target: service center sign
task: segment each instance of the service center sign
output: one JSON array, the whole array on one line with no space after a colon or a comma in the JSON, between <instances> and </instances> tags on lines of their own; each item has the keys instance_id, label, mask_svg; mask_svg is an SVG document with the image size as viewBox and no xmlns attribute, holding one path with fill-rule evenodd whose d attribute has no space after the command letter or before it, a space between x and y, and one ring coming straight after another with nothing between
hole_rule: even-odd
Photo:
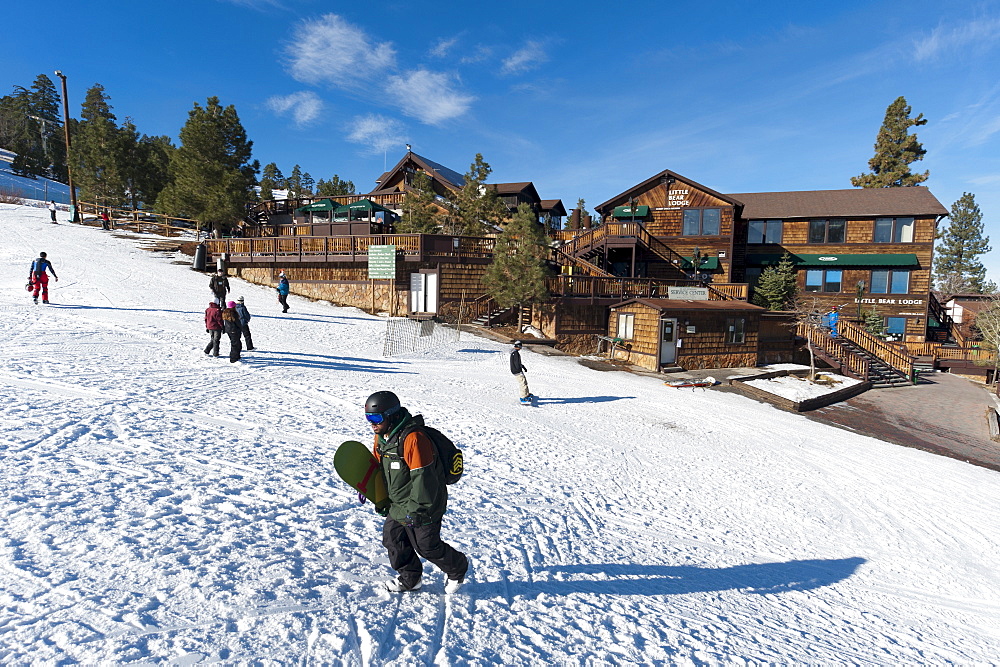
<instances>
[{"instance_id":1,"label":"service center sign","mask_svg":"<svg viewBox=\"0 0 1000 667\"><path fill-rule=\"evenodd\" d=\"M700 287L672 286L668 286L668 298L674 300L709 300L709 292L708 288Z\"/></svg>"},{"instance_id":2,"label":"service center sign","mask_svg":"<svg viewBox=\"0 0 1000 667\"><path fill-rule=\"evenodd\" d=\"M368 275L369 279L395 279L396 275L396 245L370 245L368 248Z\"/></svg>"}]
</instances>

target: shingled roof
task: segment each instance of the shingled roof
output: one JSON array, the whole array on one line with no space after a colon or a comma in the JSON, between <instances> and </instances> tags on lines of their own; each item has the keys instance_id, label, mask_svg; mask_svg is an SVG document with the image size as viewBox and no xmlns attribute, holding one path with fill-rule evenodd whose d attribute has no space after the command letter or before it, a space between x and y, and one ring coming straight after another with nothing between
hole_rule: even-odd
<instances>
[{"instance_id":1,"label":"shingled roof","mask_svg":"<svg viewBox=\"0 0 1000 667\"><path fill-rule=\"evenodd\" d=\"M727 195L744 203L743 219L781 219L838 217L915 216L946 216L948 211L927 188L918 186L885 188L749 193Z\"/></svg>"}]
</instances>

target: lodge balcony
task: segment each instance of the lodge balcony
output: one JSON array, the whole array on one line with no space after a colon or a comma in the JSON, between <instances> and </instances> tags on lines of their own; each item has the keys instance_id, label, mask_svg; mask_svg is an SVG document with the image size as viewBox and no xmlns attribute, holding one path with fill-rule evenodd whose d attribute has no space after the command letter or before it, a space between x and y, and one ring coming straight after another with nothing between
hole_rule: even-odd
<instances>
[{"instance_id":1,"label":"lodge balcony","mask_svg":"<svg viewBox=\"0 0 1000 667\"><path fill-rule=\"evenodd\" d=\"M436 261L452 261L462 263L487 263L492 260L495 239L486 237L416 234L377 234L350 236L299 236L211 239L206 242L209 254L215 258L225 253L227 264L237 264L363 262L368 262L368 246L394 245L399 256L413 262Z\"/></svg>"}]
</instances>

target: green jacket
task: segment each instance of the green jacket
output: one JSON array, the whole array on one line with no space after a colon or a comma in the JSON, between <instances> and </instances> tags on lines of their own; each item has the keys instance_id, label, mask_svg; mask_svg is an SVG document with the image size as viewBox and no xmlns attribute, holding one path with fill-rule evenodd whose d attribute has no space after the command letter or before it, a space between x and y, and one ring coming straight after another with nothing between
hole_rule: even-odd
<instances>
[{"instance_id":1,"label":"green jacket","mask_svg":"<svg viewBox=\"0 0 1000 667\"><path fill-rule=\"evenodd\" d=\"M410 416L403 408L403 420L385 437L376 434L374 452L381 465L386 482L390 503L389 516L400 523L427 524L441 520L447 509L447 491L442 464L436 455L436 449L430 438L417 428L424 423L421 415Z\"/></svg>"}]
</instances>

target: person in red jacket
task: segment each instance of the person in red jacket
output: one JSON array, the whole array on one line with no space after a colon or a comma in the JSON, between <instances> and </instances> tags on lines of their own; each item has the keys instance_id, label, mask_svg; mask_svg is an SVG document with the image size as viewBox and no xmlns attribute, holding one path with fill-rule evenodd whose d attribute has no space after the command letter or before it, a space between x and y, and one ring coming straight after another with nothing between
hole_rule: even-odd
<instances>
[{"instance_id":1,"label":"person in red jacket","mask_svg":"<svg viewBox=\"0 0 1000 667\"><path fill-rule=\"evenodd\" d=\"M209 305L205 312L205 322L206 330L210 335L210 341L203 351L206 355L210 354L215 357L219 357L219 350L221 337L223 329L222 310L219 305L213 301Z\"/></svg>"},{"instance_id":2,"label":"person in red jacket","mask_svg":"<svg viewBox=\"0 0 1000 667\"><path fill-rule=\"evenodd\" d=\"M51 272L54 279L58 282L58 278L52 264L47 260L47 256L45 252L41 252L38 257L33 261L29 270L29 280L33 285L33 300L36 305L38 301L40 291L44 304L48 304L48 272Z\"/></svg>"}]
</instances>

